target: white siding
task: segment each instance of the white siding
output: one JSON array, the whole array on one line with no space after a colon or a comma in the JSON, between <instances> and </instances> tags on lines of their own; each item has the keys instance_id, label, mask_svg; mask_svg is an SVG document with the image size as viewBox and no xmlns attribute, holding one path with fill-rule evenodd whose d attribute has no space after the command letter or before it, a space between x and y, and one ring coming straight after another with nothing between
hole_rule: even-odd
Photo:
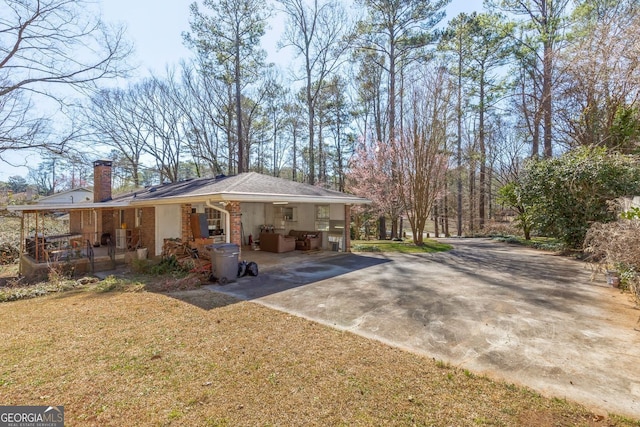
<instances>
[{"instance_id":1,"label":"white siding","mask_svg":"<svg viewBox=\"0 0 640 427\"><path fill-rule=\"evenodd\" d=\"M64 204L93 202L93 193L84 189L77 189L63 192L46 197L41 199L36 203L41 204Z\"/></svg>"},{"instance_id":2,"label":"white siding","mask_svg":"<svg viewBox=\"0 0 640 427\"><path fill-rule=\"evenodd\" d=\"M167 238L181 238L181 210L180 205L162 205L155 208L156 232L156 246L155 254L162 254L163 239Z\"/></svg>"}]
</instances>

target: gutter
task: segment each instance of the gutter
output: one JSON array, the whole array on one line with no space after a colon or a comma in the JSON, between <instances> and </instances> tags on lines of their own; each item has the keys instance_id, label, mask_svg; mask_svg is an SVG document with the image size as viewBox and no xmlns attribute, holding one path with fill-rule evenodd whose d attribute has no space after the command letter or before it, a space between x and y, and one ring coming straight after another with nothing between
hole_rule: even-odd
<instances>
[{"instance_id":1,"label":"gutter","mask_svg":"<svg viewBox=\"0 0 640 427\"><path fill-rule=\"evenodd\" d=\"M6 206L7 210L11 212L24 212L47 211L59 211L82 210L88 210L100 208L104 209L113 208L122 208L130 206L128 202L103 202L101 203L86 203L44 204L22 205L10 205Z\"/></svg>"},{"instance_id":2,"label":"gutter","mask_svg":"<svg viewBox=\"0 0 640 427\"><path fill-rule=\"evenodd\" d=\"M281 194L230 193L226 193L222 192L207 196L207 200L211 202L252 202L271 203L276 202L328 204L350 204L354 205L367 204L372 204L371 200L357 197L346 197L304 196ZM142 205L153 205L183 203L194 203L202 201L202 196L185 196L170 197L158 199L137 200L131 202L131 206Z\"/></svg>"}]
</instances>

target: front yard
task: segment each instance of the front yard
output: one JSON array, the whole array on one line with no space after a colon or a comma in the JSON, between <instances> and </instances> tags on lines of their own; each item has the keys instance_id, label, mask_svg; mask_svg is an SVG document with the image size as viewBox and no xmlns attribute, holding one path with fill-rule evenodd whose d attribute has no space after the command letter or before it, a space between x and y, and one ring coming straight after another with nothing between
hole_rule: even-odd
<instances>
[{"instance_id":1,"label":"front yard","mask_svg":"<svg viewBox=\"0 0 640 427\"><path fill-rule=\"evenodd\" d=\"M65 405L66 425L178 425L182 426L295 425L521 425L525 426L566 425L640 425L624 418L592 413L565 400L545 398L528 389L491 380L448 365L252 303L240 302L210 291L194 290L167 294L142 291L139 285L108 287L96 285L39 298L0 304L0 401L4 405Z\"/></svg>"}]
</instances>

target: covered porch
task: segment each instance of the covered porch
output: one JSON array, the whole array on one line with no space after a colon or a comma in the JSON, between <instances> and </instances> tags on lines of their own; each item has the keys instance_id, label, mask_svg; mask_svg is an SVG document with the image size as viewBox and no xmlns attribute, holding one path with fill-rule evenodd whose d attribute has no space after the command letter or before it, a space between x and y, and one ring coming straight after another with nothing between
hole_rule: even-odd
<instances>
[{"instance_id":1,"label":"covered porch","mask_svg":"<svg viewBox=\"0 0 640 427\"><path fill-rule=\"evenodd\" d=\"M142 229L123 230L109 227L109 221L102 221L103 217L119 216L120 212L109 209L53 209L49 206L35 206L21 210L20 241L20 259L19 270L22 275L32 278L46 277L51 268L70 271L76 274L89 274L97 271L113 269L117 264L122 264L140 256L137 251L143 244Z\"/></svg>"},{"instance_id":2,"label":"covered porch","mask_svg":"<svg viewBox=\"0 0 640 427\"><path fill-rule=\"evenodd\" d=\"M350 205L343 203L314 203L298 201L283 201L273 202L226 200L221 201L207 200L200 202L185 203L179 206L174 204L158 205L156 209L158 235L156 241L156 253L161 253L165 241L180 239L181 243L187 242L200 251L209 245L217 243L234 243L244 250L258 249L265 251L280 252L315 250L326 250L348 252L350 248L349 224L350 220ZM277 247L273 244L264 241L278 239L286 239L288 243L286 248ZM180 217L180 230L178 226L177 217Z\"/></svg>"}]
</instances>

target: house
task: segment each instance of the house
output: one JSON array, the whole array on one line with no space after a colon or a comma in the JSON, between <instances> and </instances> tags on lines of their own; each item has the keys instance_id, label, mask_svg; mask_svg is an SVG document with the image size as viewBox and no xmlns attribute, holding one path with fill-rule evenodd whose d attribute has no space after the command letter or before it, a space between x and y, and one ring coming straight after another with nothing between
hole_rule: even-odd
<instances>
[{"instance_id":1,"label":"house","mask_svg":"<svg viewBox=\"0 0 640 427\"><path fill-rule=\"evenodd\" d=\"M197 247L213 243L235 243L241 247L257 240L263 230L287 235L291 230L317 230L322 237L319 245L321 249L350 250L350 206L358 204L368 204L370 200L335 191L251 172L232 176L220 176L213 178L199 178L154 186L117 196L112 195L111 160L94 161L94 188L91 202L79 203L64 201L7 207L11 211L22 212L23 226L21 273L28 275L38 269L38 264L74 259L76 271L108 269L116 262L125 262L133 257L137 248L145 248L150 258L160 257L166 241L179 239ZM69 234L46 237L42 225L44 212L61 212L69 214Z\"/></svg>"},{"instance_id":2,"label":"house","mask_svg":"<svg viewBox=\"0 0 640 427\"><path fill-rule=\"evenodd\" d=\"M37 200L37 204L74 204L91 202L93 199L93 190L83 187L81 187L56 193L52 195L41 198Z\"/></svg>"}]
</instances>

